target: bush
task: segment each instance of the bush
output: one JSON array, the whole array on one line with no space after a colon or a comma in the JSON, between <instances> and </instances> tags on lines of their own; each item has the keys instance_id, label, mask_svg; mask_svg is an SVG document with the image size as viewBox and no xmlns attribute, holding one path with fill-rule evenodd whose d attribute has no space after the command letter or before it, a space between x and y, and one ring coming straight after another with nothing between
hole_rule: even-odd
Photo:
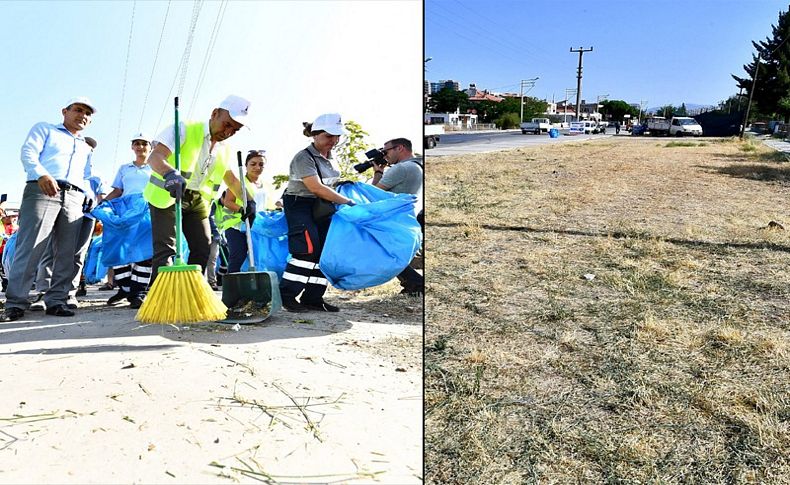
<instances>
[{"instance_id":1,"label":"bush","mask_svg":"<svg viewBox=\"0 0 790 485\"><path fill-rule=\"evenodd\" d=\"M496 120L496 125L500 127L500 129L507 129L516 128L520 126L520 118L518 114L514 113L506 113Z\"/></svg>"}]
</instances>

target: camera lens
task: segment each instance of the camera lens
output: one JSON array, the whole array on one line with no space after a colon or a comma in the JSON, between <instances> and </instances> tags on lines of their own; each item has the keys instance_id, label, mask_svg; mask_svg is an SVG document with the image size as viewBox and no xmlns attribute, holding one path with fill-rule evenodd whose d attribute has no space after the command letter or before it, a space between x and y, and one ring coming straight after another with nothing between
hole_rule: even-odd
<instances>
[{"instance_id":1,"label":"camera lens","mask_svg":"<svg viewBox=\"0 0 790 485\"><path fill-rule=\"evenodd\" d=\"M365 162L360 163L353 166L354 169L359 173L365 172L367 170L373 167L373 163L369 161L365 161Z\"/></svg>"}]
</instances>

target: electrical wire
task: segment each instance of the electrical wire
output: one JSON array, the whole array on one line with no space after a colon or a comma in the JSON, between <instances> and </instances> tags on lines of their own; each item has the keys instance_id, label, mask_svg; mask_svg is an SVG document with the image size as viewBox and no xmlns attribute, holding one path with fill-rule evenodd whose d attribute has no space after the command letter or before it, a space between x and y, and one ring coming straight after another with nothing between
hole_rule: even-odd
<instances>
[{"instance_id":1,"label":"electrical wire","mask_svg":"<svg viewBox=\"0 0 790 485\"><path fill-rule=\"evenodd\" d=\"M156 49L148 85L145 95L142 109L139 122L138 123L138 131L141 131L142 123L146 109L149 95L159 54L162 41L169 13L171 2L173 0L168 0L167 8L162 25L159 41Z\"/></svg>"},{"instance_id":2,"label":"electrical wire","mask_svg":"<svg viewBox=\"0 0 790 485\"><path fill-rule=\"evenodd\" d=\"M187 119L191 119L195 108L197 105L198 96L207 72L209 63L214 51L215 46L228 3L228 0L222 0L218 12L214 25L204 57L204 61L199 74L191 100L190 107L188 114Z\"/></svg>"},{"instance_id":3,"label":"electrical wire","mask_svg":"<svg viewBox=\"0 0 790 485\"><path fill-rule=\"evenodd\" d=\"M184 51L180 62L175 74L170 90L168 91L167 100L170 99L177 80L180 80L179 86L176 95L180 97L182 92L187 70L188 70L189 57L195 29L201 8L203 3L202 0L195 0L193 7L192 18ZM163 105L163 108L154 133L158 133L165 113L172 105L166 101Z\"/></svg>"},{"instance_id":4,"label":"electrical wire","mask_svg":"<svg viewBox=\"0 0 790 485\"><path fill-rule=\"evenodd\" d=\"M118 156L118 147L120 139L121 123L122 125L125 93L126 87L128 69L133 33L135 12L136 8L136 0L133 3L127 49L123 78L120 106L118 116L118 123L115 146L114 159L117 164Z\"/></svg>"}]
</instances>

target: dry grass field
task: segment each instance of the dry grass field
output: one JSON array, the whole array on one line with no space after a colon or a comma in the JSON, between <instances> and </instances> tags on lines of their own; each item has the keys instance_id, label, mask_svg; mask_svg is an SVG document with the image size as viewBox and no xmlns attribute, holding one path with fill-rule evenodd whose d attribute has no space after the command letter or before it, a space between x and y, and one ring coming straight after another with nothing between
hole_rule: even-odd
<instances>
[{"instance_id":1,"label":"dry grass field","mask_svg":"<svg viewBox=\"0 0 790 485\"><path fill-rule=\"evenodd\" d=\"M427 270L425 357L426 481L432 484L559 483L790 483L790 163L787 158L758 144L731 139L667 140L646 138L614 137L601 140L457 157L430 157L426 166Z\"/></svg>"}]
</instances>

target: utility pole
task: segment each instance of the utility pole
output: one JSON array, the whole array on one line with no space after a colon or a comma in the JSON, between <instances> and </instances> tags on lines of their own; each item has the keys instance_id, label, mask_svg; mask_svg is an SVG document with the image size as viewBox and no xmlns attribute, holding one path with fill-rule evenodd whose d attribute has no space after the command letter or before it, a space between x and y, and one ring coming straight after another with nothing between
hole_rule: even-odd
<instances>
[{"instance_id":1,"label":"utility pole","mask_svg":"<svg viewBox=\"0 0 790 485\"><path fill-rule=\"evenodd\" d=\"M761 57L761 54L758 54L756 61L752 87L749 94L749 101L747 105L747 109L741 126L740 135L740 139L743 140L745 128L748 121L749 114L753 96L756 84L757 76L759 69Z\"/></svg>"},{"instance_id":2,"label":"utility pole","mask_svg":"<svg viewBox=\"0 0 790 485\"><path fill-rule=\"evenodd\" d=\"M600 106L600 102L603 100L608 100L609 94L603 94L605 95L600 95L596 96L596 114L598 111L598 107Z\"/></svg>"},{"instance_id":3,"label":"utility pole","mask_svg":"<svg viewBox=\"0 0 790 485\"><path fill-rule=\"evenodd\" d=\"M524 86L529 88L527 92L529 92L529 89L533 88L535 84L539 77L534 78L525 80L521 80L520 89L520 122L523 123L523 112L524 104L523 100L524 94Z\"/></svg>"},{"instance_id":4,"label":"utility pole","mask_svg":"<svg viewBox=\"0 0 790 485\"><path fill-rule=\"evenodd\" d=\"M647 104L647 100L640 100L640 106L639 113L637 121L637 124L641 124L641 116L643 108L644 107L642 106Z\"/></svg>"},{"instance_id":5,"label":"utility pole","mask_svg":"<svg viewBox=\"0 0 790 485\"><path fill-rule=\"evenodd\" d=\"M563 122L567 124L567 106L569 95L576 93L576 89L572 88L566 88L565 91L565 101L564 105Z\"/></svg>"},{"instance_id":6,"label":"utility pole","mask_svg":"<svg viewBox=\"0 0 790 485\"><path fill-rule=\"evenodd\" d=\"M577 82L576 105L576 112L577 122L580 118L580 105L581 97L582 63L583 53L594 51L592 46L588 49L580 48L577 50L570 48L570 52L579 52L579 62L577 74Z\"/></svg>"}]
</instances>

